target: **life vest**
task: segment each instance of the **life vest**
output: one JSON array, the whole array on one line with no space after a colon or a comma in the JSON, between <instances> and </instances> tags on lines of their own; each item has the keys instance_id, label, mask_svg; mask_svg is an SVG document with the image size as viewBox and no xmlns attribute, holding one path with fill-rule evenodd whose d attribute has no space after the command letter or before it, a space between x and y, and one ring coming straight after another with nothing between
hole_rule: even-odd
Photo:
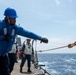
<instances>
[{"instance_id":1,"label":"life vest","mask_svg":"<svg viewBox=\"0 0 76 75\"><path fill-rule=\"evenodd\" d=\"M9 35L6 27L4 29L4 35L7 35L8 34L11 38L9 39L14 40L12 39L15 34L15 28L14 26L10 35Z\"/></svg>"},{"instance_id":2,"label":"life vest","mask_svg":"<svg viewBox=\"0 0 76 75\"><path fill-rule=\"evenodd\" d=\"M15 28L14 26L12 30L11 36L12 38L15 34ZM8 34L7 29L8 28L4 28L4 35Z\"/></svg>"},{"instance_id":3,"label":"life vest","mask_svg":"<svg viewBox=\"0 0 76 75\"><path fill-rule=\"evenodd\" d=\"M2 25L4 25L4 30L3 28L4 34L5 35L7 35L8 34L7 27L4 23L6 22L3 22L4 20L2 22ZM12 38L15 34L15 25L12 30L12 32L10 36Z\"/></svg>"},{"instance_id":4,"label":"life vest","mask_svg":"<svg viewBox=\"0 0 76 75\"><path fill-rule=\"evenodd\" d=\"M31 44L25 44L24 53L25 54L30 54L31 56L32 52L32 48Z\"/></svg>"}]
</instances>

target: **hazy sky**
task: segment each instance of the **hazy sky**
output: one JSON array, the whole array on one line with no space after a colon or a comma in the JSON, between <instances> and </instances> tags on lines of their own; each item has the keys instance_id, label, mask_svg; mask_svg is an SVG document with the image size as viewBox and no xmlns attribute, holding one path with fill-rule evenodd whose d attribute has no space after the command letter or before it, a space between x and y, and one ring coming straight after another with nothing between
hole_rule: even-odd
<instances>
[{"instance_id":1,"label":"hazy sky","mask_svg":"<svg viewBox=\"0 0 76 75\"><path fill-rule=\"evenodd\" d=\"M15 8L17 12L19 17L17 19L17 24L19 24L27 30L31 31L41 36L44 36L48 38L49 39L49 43L47 44L40 44L38 41L37 47L38 51L40 49L49 49L58 47L63 46L76 41L76 0L0 0L0 17L1 21L4 17L4 14L3 16L4 11L7 7L11 7ZM76 47L74 47L70 49L66 48L52 51L49 52L54 53L54 52L61 53L76 53ZM25 38L20 39L23 41L24 41Z\"/></svg>"}]
</instances>

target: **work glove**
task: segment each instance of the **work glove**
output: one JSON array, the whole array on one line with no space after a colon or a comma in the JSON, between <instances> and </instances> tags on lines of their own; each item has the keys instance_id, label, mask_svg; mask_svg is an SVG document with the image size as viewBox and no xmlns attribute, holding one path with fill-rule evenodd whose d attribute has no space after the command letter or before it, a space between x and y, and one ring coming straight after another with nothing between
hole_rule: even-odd
<instances>
[{"instance_id":1,"label":"work glove","mask_svg":"<svg viewBox=\"0 0 76 75\"><path fill-rule=\"evenodd\" d=\"M2 40L6 40L7 41L11 39L11 36L7 34L2 37L4 39Z\"/></svg>"},{"instance_id":2,"label":"work glove","mask_svg":"<svg viewBox=\"0 0 76 75\"><path fill-rule=\"evenodd\" d=\"M70 44L69 43L68 48L72 48L73 46L74 45Z\"/></svg>"},{"instance_id":3,"label":"work glove","mask_svg":"<svg viewBox=\"0 0 76 75\"><path fill-rule=\"evenodd\" d=\"M48 43L48 39L46 38L42 38L41 40L41 44L43 42L44 43Z\"/></svg>"}]
</instances>

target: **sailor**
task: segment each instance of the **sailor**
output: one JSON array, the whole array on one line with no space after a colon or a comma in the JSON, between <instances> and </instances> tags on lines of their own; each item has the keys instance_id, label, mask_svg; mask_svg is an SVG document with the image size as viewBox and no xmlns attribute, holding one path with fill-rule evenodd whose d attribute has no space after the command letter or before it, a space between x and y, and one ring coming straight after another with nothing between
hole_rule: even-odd
<instances>
[{"instance_id":1,"label":"sailor","mask_svg":"<svg viewBox=\"0 0 76 75\"><path fill-rule=\"evenodd\" d=\"M30 68L31 66L31 55L34 54L33 48L30 42L32 40L28 38L27 37L26 42L23 43L23 44L22 50L23 56L20 66L20 71L22 74L22 67L24 66L26 59L27 61L27 68L28 66L27 72L32 72Z\"/></svg>"},{"instance_id":2,"label":"sailor","mask_svg":"<svg viewBox=\"0 0 76 75\"><path fill-rule=\"evenodd\" d=\"M12 48L11 52L10 50L8 54L9 60L9 66L10 74L13 70L15 62L17 62L17 58L16 55L18 50L17 43L16 41L15 41L12 47Z\"/></svg>"},{"instance_id":3,"label":"sailor","mask_svg":"<svg viewBox=\"0 0 76 75\"><path fill-rule=\"evenodd\" d=\"M0 75L10 75L9 69L8 65L9 66L8 62L8 58L7 54L11 49L12 51L12 46L15 40L16 35L20 35L26 37L31 38L36 40L40 40L41 42L48 43L48 39L46 38L42 38L42 37L37 35L32 32L26 30L20 26L16 25L16 18L18 17L17 14L16 10L14 8L8 7L10 8L6 8L4 12L4 16L5 16L4 20L0 21Z\"/></svg>"}]
</instances>

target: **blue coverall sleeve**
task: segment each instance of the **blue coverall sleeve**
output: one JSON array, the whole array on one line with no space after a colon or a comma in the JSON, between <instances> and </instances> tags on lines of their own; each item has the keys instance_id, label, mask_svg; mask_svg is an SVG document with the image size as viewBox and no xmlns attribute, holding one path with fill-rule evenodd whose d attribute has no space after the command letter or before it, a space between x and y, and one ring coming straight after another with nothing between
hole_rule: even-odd
<instances>
[{"instance_id":1,"label":"blue coverall sleeve","mask_svg":"<svg viewBox=\"0 0 76 75\"><path fill-rule=\"evenodd\" d=\"M2 22L0 20L0 40L4 39L1 37L3 37L2 32L2 27L3 29L2 24Z\"/></svg>"},{"instance_id":2,"label":"blue coverall sleeve","mask_svg":"<svg viewBox=\"0 0 76 75\"><path fill-rule=\"evenodd\" d=\"M1 34L0 36L0 40L3 40L3 36Z\"/></svg>"},{"instance_id":3,"label":"blue coverall sleeve","mask_svg":"<svg viewBox=\"0 0 76 75\"><path fill-rule=\"evenodd\" d=\"M21 27L17 27L17 34L25 37L31 38L37 40L41 40L42 37L37 35L34 33L26 30Z\"/></svg>"}]
</instances>

